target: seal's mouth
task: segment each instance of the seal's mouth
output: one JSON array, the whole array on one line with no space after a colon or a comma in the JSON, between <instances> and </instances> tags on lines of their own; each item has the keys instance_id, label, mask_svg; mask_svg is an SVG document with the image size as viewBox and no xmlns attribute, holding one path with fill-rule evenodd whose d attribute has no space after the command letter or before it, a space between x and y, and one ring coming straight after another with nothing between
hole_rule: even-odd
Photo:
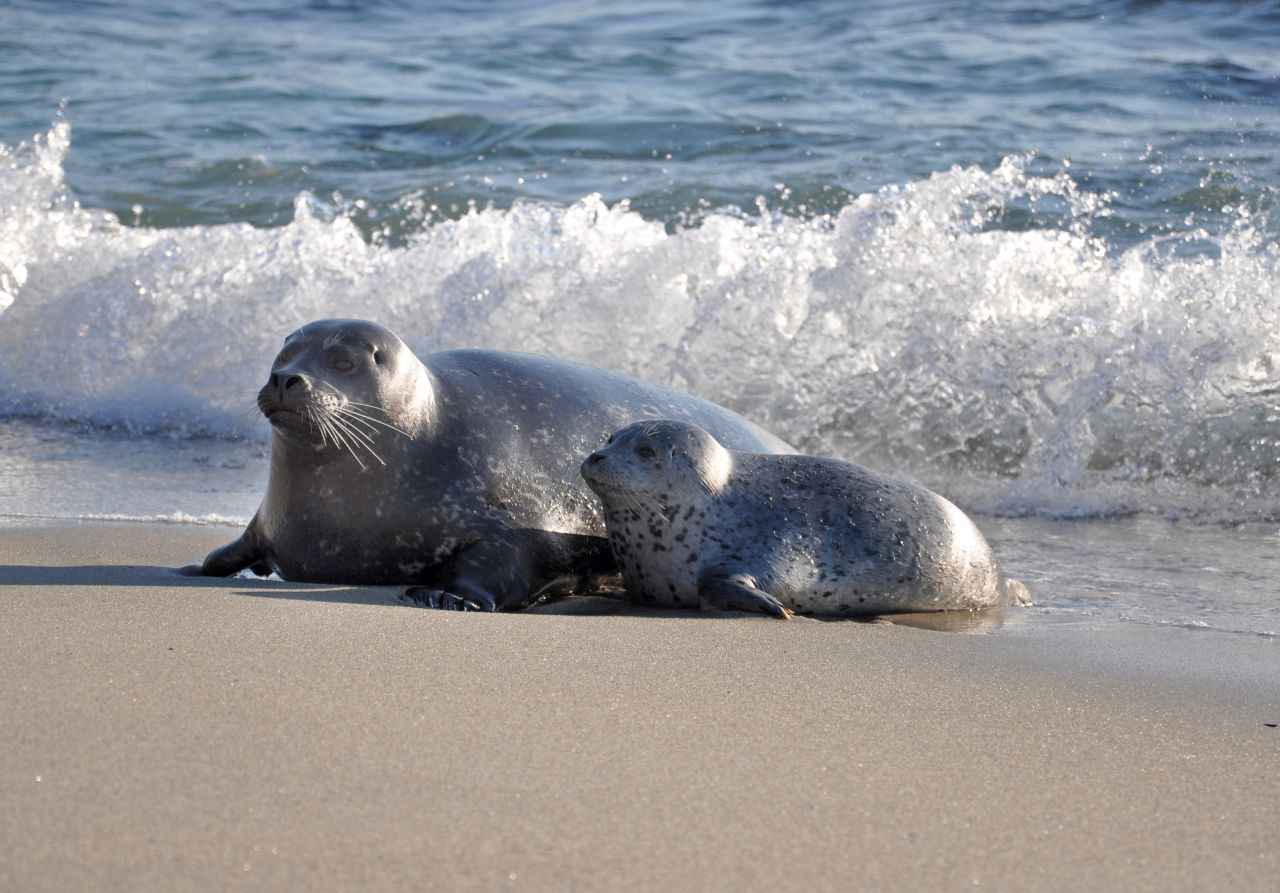
<instances>
[{"instance_id":1,"label":"seal's mouth","mask_svg":"<svg viewBox=\"0 0 1280 893\"><path fill-rule=\"evenodd\" d=\"M261 407L262 415L274 428L295 433L318 435L318 429L312 418L305 414L294 409L277 406Z\"/></svg>"},{"instance_id":2,"label":"seal's mouth","mask_svg":"<svg viewBox=\"0 0 1280 893\"><path fill-rule=\"evenodd\" d=\"M304 418L303 414L293 409L277 406L273 406L262 409L263 416L269 421L274 422L279 421L283 422L291 418L302 419Z\"/></svg>"},{"instance_id":3,"label":"seal's mouth","mask_svg":"<svg viewBox=\"0 0 1280 893\"><path fill-rule=\"evenodd\" d=\"M269 387L264 387L257 395L257 406L262 415L275 429L296 434L310 435L317 432L314 409L305 405L295 405L300 401L285 397Z\"/></svg>"},{"instance_id":4,"label":"seal's mouth","mask_svg":"<svg viewBox=\"0 0 1280 893\"><path fill-rule=\"evenodd\" d=\"M282 395L269 386L258 393L258 408L277 433L287 436L290 441L332 450L335 455L347 455L363 470L375 463L384 467L387 463L381 452L385 438L395 435L410 437L408 432L392 423L377 417L374 413L386 413L381 408L349 403L331 394L309 391L300 396Z\"/></svg>"},{"instance_id":5,"label":"seal's mouth","mask_svg":"<svg viewBox=\"0 0 1280 893\"><path fill-rule=\"evenodd\" d=\"M580 470L580 475L592 490L598 493L608 492L610 488L600 475L601 467L605 460L605 456L599 452L594 452L583 461Z\"/></svg>"},{"instance_id":6,"label":"seal's mouth","mask_svg":"<svg viewBox=\"0 0 1280 893\"><path fill-rule=\"evenodd\" d=\"M274 427L298 431L315 430L314 409L307 405L311 402L308 391L301 394L286 394L279 388L273 387L270 383L257 393L257 406L262 415Z\"/></svg>"},{"instance_id":7,"label":"seal's mouth","mask_svg":"<svg viewBox=\"0 0 1280 893\"><path fill-rule=\"evenodd\" d=\"M588 461L583 464L580 473L587 486L603 500L608 503L622 496L630 490L627 486L617 481L614 475L609 474L607 469L599 465L591 466Z\"/></svg>"}]
</instances>

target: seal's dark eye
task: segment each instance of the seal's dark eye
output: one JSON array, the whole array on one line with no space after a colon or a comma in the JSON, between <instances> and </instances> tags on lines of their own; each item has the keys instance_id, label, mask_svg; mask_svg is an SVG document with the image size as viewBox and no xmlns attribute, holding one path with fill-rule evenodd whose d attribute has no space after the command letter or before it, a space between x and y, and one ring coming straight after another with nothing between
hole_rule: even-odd
<instances>
[{"instance_id":1,"label":"seal's dark eye","mask_svg":"<svg viewBox=\"0 0 1280 893\"><path fill-rule=\"evenodd\" d=\"M645 445L637 446L634 451L636 455L645 460L651 460L657 457L657 452L652 447Z\"/></svg>"},{"instance_id":2,"label":"seal's dark eye","mask_svg":"<svg viewBox=\"0 0 1280 893\"><path fill-rule=\"evenodd\" d=\"M385 361L384 355L379 351L375 349L373 353L375 364L382 365Z\"/></svg>"},{"instance_id":3,"label":"seal's dark eye","mask_svg":"<svg viewBox=\"0 0 1280 893\"><path fill-rule=\"evenodd\" d=\"M610 435L607 439L606 441L606 445L612 444L613 443L615 438L614 435Z\"/></svg>"},{"instance_id":4,"label":"seal's dark eye","mask_svg":"<svg viewBox=\"0 0 1280 893\"><path fill-rule=\"evenodd\" d=\"M340 372L348 372L354 369L355 365L351 360L343 358L339 358L332 361L331 366L336 370Z\"/></svg>"}]
</instances>

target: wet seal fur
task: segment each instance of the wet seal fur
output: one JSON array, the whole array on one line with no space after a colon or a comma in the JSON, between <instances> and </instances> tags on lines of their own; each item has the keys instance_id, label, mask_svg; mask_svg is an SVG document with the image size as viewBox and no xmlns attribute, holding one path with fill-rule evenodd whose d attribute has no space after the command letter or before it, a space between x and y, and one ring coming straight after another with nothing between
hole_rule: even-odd
<instances>
[{"instance_id":1,"label":"wet seal fur","mask_svg":"<svg viewBox=\"0 0 1280 893\"><path fill-rule=\"evenodd\" d=\"M698 425L666 420L628 425L584 461L581 474L603 502L610 543L630 596L645 603L761 612L785 618L794 613L848 615L975 609L1030 603L1029 591L1020 582L1006 578L982 534L965 514L938 494L849 463L806 456L733 452Z\"/></svg>"},{"instance_id":2,"label":"wet seal fur","mask_svg":"<svg viewBox=\"0 0 1280 893\"><path fill-rule=\"evenodd\" d=\"M433 354L420 361L395 334L371 321L322 319L288 335L257 401L273 428L268 483L262 504L242 535L187 571L223 577L247 568L273 570L288 581L357 584L407 584L412 600L430 607L470 610L518 609L548 596L579 591L617 580L600 509L577 473L581 456L619 426L645 417L674 416L698 422L741 449L790 452L788 445L730 411L701 400L595 368L533 355L467 349Z\"/></svg>"}]
</instances>

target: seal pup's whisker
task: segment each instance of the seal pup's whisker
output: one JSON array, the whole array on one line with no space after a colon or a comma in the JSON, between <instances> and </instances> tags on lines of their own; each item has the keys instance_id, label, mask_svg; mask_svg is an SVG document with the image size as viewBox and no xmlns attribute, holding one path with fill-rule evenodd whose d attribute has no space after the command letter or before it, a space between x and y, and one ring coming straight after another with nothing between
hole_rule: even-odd
<instances>
[{"instance_id":1,"label":"seal pup's whisker","mask_svg":"<svg viewBox=\"0 0 1280 893\"><path fill-rule=\"evenodd\" d=\"M656 499L649 495L636 491L631 491L631 496L652 514L660 516L669 523L670 519L665 511Z\"/></svg>"},{"instance_id":2,"label":"seal pup's whisker","mask_svg":"<svg viewBox=\"0 0 1280 893\"><path fill-rule=\"evenodd\" d=\"M623 484L613 483L614 492L628 503L629 507L640 510L641 514L649 513L660 516L669 523L671 519L667 512L654 497L641 491Z\"/></svg>"},{"instance_id":3,"label":"seal pup's whisker","mask_svg":"<svg viewBox=\"0 0 1280 893\"><path fill-rule=\"evenodd\" d=\"M661 516L670 523L670 518L655 502L639 491L619 486L614 492L634 511L641 515L650 514L656 514Z\"/></svg>"}]
</instances>

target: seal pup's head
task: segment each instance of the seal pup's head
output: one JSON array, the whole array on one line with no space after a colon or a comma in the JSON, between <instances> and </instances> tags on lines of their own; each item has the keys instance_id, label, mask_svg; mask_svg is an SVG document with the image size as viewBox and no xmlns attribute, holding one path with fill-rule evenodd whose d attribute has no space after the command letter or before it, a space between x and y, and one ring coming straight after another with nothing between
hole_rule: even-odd
<instances>
[{"instance_id":1,"label":"seal pup's head","mask_svg":"<svg viewBox=\"0 0 1280 893\"><path fill-rule=\"evenodd\" d=\"M614 433L602 448L589 455L583 463L581 473L588 486L609 505L611 499L640 495L657 498L663 501L688 501L691 494L715 496L727 485L733 464L732 455L710 434L696 425L669 419L634 423Z\"/></svg>"},{"instance_id":2,"label":"seal pup's head","mask_svg":"<svg viewBox=\"0 0 1280 893\"><path fill-rule=\"evenodd\" d=\"M318 450L334 449L350 455L363 467L372 462L383 463L379 445L389 437L413 436L428 424L432 406L432 385L425 367L393 332L372 322L346 319L329 319L308 323L287 337L256 402L276 433L289 442L309 444Z\"/></svg>"}]
</instances>

